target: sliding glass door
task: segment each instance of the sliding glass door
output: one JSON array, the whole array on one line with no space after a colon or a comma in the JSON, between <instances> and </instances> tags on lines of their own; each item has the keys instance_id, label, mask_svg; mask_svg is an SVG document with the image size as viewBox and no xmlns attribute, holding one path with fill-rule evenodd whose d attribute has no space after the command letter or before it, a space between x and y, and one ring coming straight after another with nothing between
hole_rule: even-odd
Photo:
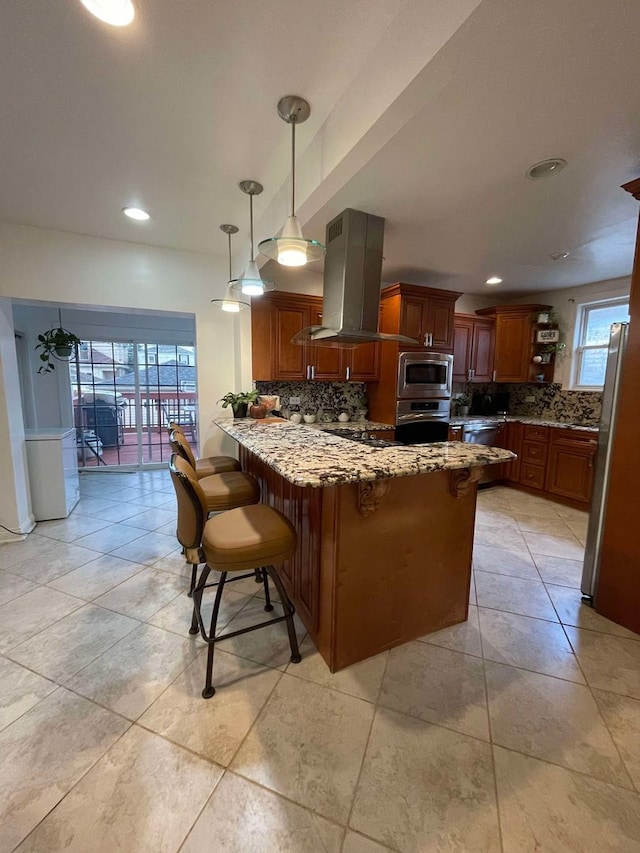
<instances>
[{"instance_id":1,"label":"sliding glass door","mask_svg":"<svg viewBox=\"0 0 640 853\"><path fill-rule=\"evenodd\" d=\"M81 341L76 361L70 365L70 372L78 452L79 467L104 468L120 467L135 468L166 463L171 452L168 442L167 425L172 420L182 424L190 440L197 441L197 401L195 347L189 344L107 341Z\"/></svg>"}]
</instances>

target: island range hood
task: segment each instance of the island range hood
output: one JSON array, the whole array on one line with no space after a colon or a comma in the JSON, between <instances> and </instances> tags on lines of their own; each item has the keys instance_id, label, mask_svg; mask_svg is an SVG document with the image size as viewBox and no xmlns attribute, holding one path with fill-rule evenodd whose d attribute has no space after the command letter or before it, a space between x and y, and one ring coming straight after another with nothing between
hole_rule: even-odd
<instances>
[{"instance_id":1,"label":"island range hood","mask_svg":"<svg viewBox=\"0 0 640 853\"><path fill-rule=\"evenodd\" d=\"M395 341L411 346L419 345L418 341L403 335L386 334L378 332L384 227L384 218L348 208L326 225L326 251L324 271L322 324L305 327L292 338L292 342L302 345L311 343L316 346L351 348L363 343L382 341Z\"/></svg>"}]
</instances>

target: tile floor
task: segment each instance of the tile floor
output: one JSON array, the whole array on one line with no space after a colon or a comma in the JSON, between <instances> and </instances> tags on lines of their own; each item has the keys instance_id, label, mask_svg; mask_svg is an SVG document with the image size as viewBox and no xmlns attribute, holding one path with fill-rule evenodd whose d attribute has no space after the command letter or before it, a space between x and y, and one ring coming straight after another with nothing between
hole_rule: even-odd
<instances>
[{"instance_id":1,"label":"tile floor","mask_svg":"<svg viewBox=\"0 0 640 853\"><path fill-rule=\"evenodd\" d=\"M204 643L187 635L191 604L185 593L188 577L174 537L174 496L165 471L136 474L82 474L82 499L69 519L41 524L25 542L0 546L0 851L71 851L293 853L424 853L434 851L572 851L640 851L640 638L580 604L579 586L586 514L499 486L479 495L470 620L331 675L301 630L303 662L290 666L283 626L232 640L217 651L215 699L201 700ZM263 614L259 588L248 579L227 594L222 620L237 627Z\"/></svg>"}]
</instances>

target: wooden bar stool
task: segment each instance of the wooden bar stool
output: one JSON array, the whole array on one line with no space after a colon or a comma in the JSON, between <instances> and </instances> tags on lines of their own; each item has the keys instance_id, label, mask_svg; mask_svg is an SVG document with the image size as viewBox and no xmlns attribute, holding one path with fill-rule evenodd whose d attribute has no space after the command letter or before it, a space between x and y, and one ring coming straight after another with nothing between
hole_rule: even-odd
<instances>
[{"instance_id":1,"label":"wooden bar stool","mask_svg":"<svg viewBox=\"0 0 640 853\"><path fill-rule=\"evenodd\" d=\"M256 479L247 473L235 471L212 475L198 481L191 465L175 452L171 457L169 467L177 499L177 537L183 548L186 560L192 567L190 588L188 595L192 595L197 575L197 566L205 559L198 559L198 553L193 546L186 548L180 537L180 530L183 523L182 517L189 512L181 498L174 474L179 473L199 483L199 490L206 515L212 512L220 512L259 503L260 497L260 488Z\"/></svg>"},{"instance_id":2,"label":"wooden bar stool","mask_svg":"<svg viewBox=\"0 0 640 853\"><path fill-rule=\"evenodd\" d=\"M181 428L174 428L169 431L169 439L172 450L187 460L195 471L197 479L221 473L241 471L241 466L238 460L233 457L221 455L196 459L189 443Z\"/></svg>"},{"instance_id":3,"label":"wooden bar stool","mask_svg":"<svg viewBox=\"0 0 640 853\"><path fill-rule=\"evenodd\" d=\"M295 611L276 569L296 551L297 535L289 520L276 510L262 504L252 505L230 510L208 520L200 482L172 462L171 475L183 511L179 514L178 538L188 554L193 549L198 550L198 559L205 564L193 593L194 611L190 633L195 634L199 632L208 645L205 685L201 696L209 699L216 693L212 681L215 643L280 622L286 622L291 652L291 661L296 664L301 660L293 618ZM265 611L272 611L268 582L271 577L279 596L285 614L248 627L216 636L217 620L224 588L227 583L251 576L258 570L263 578L266 598ZM205 627L202 617L201 607L204 590L210 587L217 587L209 629ZM220 572L220 581L206 584L211 570ZM234 577L228 578L230 572Z\"/></svg>"}]
</instances>

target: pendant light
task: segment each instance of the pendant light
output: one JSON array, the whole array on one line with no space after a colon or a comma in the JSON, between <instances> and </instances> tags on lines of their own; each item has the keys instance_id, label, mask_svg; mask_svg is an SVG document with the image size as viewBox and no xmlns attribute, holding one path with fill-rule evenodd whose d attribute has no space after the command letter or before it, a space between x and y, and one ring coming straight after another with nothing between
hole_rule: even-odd
<instances>
[{"instance_id":1,"label":"pendant light","mask_svg":"<svg viewBox=\"0 0 640 853\"><path fill-rule=\"evenodd\" d=\"M295 214L295 126L307 120L310 114L310 104L300 96L288 95L280 99L277 106L279 118L291 125L291 212L282 230L281 236L270 238L261 242L258 247L261 254L285 266L296 267L322 258L326 250L324 245L317 241L304 238L299 220Z\"/></svg>"},{"instance_id":2,"label":"pendant light","mask_svg":"<svg viewBox=\"0 0 640 853\"><path fill-rule=\"evenodd\" d=\"M262 193L263 187L259 182L251 180L245 180L240 182L239 186L242 191L249 196L250 224L250 259L243 276L231 282L234 291L238 291L246 296L262 296L266 291L275 289L275 283L262 278L254 258L253 202L253 197Z\"/></svg>"},{"instance_id":3,"label":"pendant light","mask_svg":"<svg viewBox=\"0 0 640 853\"><path fill-rule=\"evenodd\" d=\"M238 313L246 308L250 307L250 303L238 297L237 291L234 288L234 283L232 279L232 264L231 241L231 236L239 231L237 226L230 224L222 224L219 229L228 235L229 280L226 286L224 298L210 300L214 306L227 313Z\"/></svg>"}]
</instances>

